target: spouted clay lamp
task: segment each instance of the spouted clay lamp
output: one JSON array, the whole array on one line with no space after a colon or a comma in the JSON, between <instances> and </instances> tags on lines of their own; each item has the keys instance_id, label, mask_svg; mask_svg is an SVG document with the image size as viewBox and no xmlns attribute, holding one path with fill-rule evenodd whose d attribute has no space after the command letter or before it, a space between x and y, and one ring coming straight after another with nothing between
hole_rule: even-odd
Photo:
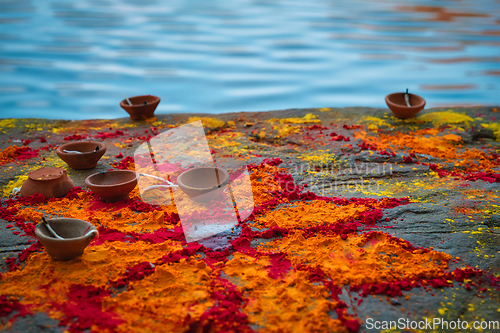
<instances>
[{"instance_id":1,"label":"spouted clay lamp","mask_svg":"<svg viewBox=\"0 0 500 333\"><path fill-rule=\"evenodd\" d=\"M94 168L97 164L100 159L106 151L106 146L101 142L86 141L88 142L75 142L64 144L58 147L56 151L57 155L73 169L87 169Z\"/></svg>"},{"instance_id":2,"label":"spouted clay lamp","mask_svg":"<svg viewBox=\"0 0 500 333\"><path fill-rule=\"evenodd\" d=\"M385 97L385 101L389 108L392 112L394 116L403 119L411 118L415 117L417 113L421 111L425 107L426 102L423 98L417 95L408 93L408 88L405 93L403 92L390 94Z\"/></svg>"},{"instance_id":3,"label":"spouted clay lamp","mask_svg":"<svg viewBox=\"0 0 500 333\"><path fill-rule=\"evenodd\" d=\"M49 255L60 260L70 260L82 255L85 249L94 238L99 235L97 229L89 222L82 220L70 218L62 218L48 219L42 218L42 221L35 227L35 234L45 248Z\"/></svg>"},{"instance_id":4,"label":"spouted clay lamp","mask_svg":"<svg viewBox=\"0 0 500 333\"><path fill-rule=\"evenodd\" d=\"M180 174L177 178L177 184L181 190L189 196L193 200L199 202L205 202L216 199L220 196L229 182L229 175L226 170L216 167L202 167L198 168L190 169Z\"/></svg>"},{"instance_id":5,"label":"spouted clay lamp","mask_svg":"<svg viewBox=\"0 0 500 333\"><path fill-rule=\"evenodd\" d=\"M141 95L143 96L138 96L127 98L121 101L120 105L125 111L129 113L131 120L142 120L150 118L154 116L154 112L160 102L160 98L156 96L148 95ZM129 102L133 104L131 106Z\"/></svg>"},{"instance_id":6,"label":"spouted clay lamp","mask_svg":"<svg viewBox=\"0 0 500 333\"><path fill-rule=\"evenodd\" d=\"M108 202L115 202L121 200L126 199L131 191L134 189L137 184L139 174L132 170L110 170L112 171L103 172L94 174L86 178L85 182L88 188L98 195L101 201Z\"/></svg>"}]
</instances>

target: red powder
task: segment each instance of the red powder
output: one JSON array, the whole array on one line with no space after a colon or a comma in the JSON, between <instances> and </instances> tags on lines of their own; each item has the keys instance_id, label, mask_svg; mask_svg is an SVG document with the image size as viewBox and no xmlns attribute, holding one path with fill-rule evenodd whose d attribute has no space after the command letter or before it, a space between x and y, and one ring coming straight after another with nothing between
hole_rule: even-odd
<instances>
[{"instance_id":1,"label":"red powder","mask_svg":"<svg viewBox=\"0 0 500 333\"><path fill-rule=\"evenodd\" d=\"M344 124L343 127L343 128L348 130L357 129L363 128L363 125L348 125Z\"/></svg>"},{"instance_id":2,"label":"red powder","mask_svg":"<svg viewBox=\"0 0 500 333\"><path fill-rule=\"evenodd\" d=\"M75 134L73 135L72 135L65 137L64 138L65 141L76 140L83 140L87 138L87 136L79 135L80 134Z\"/></svg>"},{"instance_id":3,"label":"red powder","mask_svg":"<svg viewBox=\"0 0 500 333\"><path fill-rule=\"evenodd\" d=\"M408 291L415 287L419 287L420 283L417 281L412 281L407 279L405 280L397 281L389 283L370 284L366 284L361 286L351 286L350 291L361 291L359 294L360 296L365 297L370 294L385 295L392 297L399 296L403 295L402 290Z\"/></svg>"},{"instance_id":4,"label":"red powder","mask_svg":"<svg viewBox=\"0 0 500 333\"><path fill-rule=\"evenodd\" d=\"M142 262L135 265L127 269L127 270L123 277L118 279L119 280L111 281L110 282L111 285L117 288L123 287L132 281L137 281L142 279L147 276L151 275L155 271L155 267L151 263L147 262Z\"/></svg>"},{"instance_id":5,"label":"red powder","mask_svg":"<svg viewBox=\"0 0 500 333\"><path fill-rule=\"evenodd\" d=\"M439 177L445 177L449 176L456 177L466 180L473 181L481 180L490 183L495 183L500 182L500 174L486 173L482 172L470 173L461 173L454 171L450 171L439 169L433 164L430 168L438 173Z\"/></svg>"},{"instance_id":6,"label":"red powder","mask_svg":"<svg viewBox=\"0 0 500 333\"><path fill-rule=\"evenodd\" d=\"M22 161L33 158L38 156L38 150L28 147L18 147L20 148L16 148L16 151L15 156L16 160Z\"/></svg>"},{"instance_id":7,"label":"red powder","mask_svg":"<svg viewBox=\"0 0 500 333\"><path fill-rule=\"evenodd\" d=\"M52 304L52 306L65 314L65 317L60 321L59 326L69 325L69 332L82 332L91 329L92 326L96 325L100 331L116 331L116 327L124 322L111 312L103 311L101 303L103 297L109 296L111 292L105 289L82 285L72 285L67 295L68 301L62 304Z\"/></svg>"},{"instance_id":8,"label":"red powder","mask_svg":"<svg viewBox=\"0 0 500 333\"><path fill-rule=\"evenodd\" d=\"M65 195L64 198L70 199L70 200L79 198L78 195L78 193L86 192L79 186L76 186L68 192L69 193Z\"/></svg>"},{"instance_id":9,"label":"red powder","mask_svg":"<svg viewBox=\"0 0 500 333\"><path fill-rule=\"evenodd\" d=\"M14 312L18 312L19 313L15 316L23 316L23 318L26 314L30 314L32 312L29 312L27 308L23 305L16 299L9 298L8 296L4 295L0 295L0 317L6 317L10 315L10 314ZM11 318L10 321L14 321L14 318Z\"/></svg>"},{"instance_id":10,"label":"red powder","mask_svg":"<svg viewBox=\"0 0 500 333\"><path fill-rule=\"evenodd\" d=\"M160 210L160 208L159 206L150 204L142 201L134 200L127 206L132 210L138 212L150 212L158 210Z\"/></svg>"},{"instance_id":11,"label":"red powder","mask_svg":"<svg viewBox=\"0 0 500 333\"><path fill-rule=\"evenodd\" d=\"M358 146L362 152L362 150L369 150L376 151L378 150L376 146L368 143L364 141L362 141L360 145L359 143ZM383 151L386 155L388 153L384 151ZM384 155L382 152L379 154Z\"/></svg>"},{"instance_id":12,"label":"red powder","mask_svg":"<svg viewBox=\"0 0 500 333\"><path fill-rule=\"evenodd\" d=\"M269 276L274 279L278 279L283 278L290 269L291 267L291 262L287 259L286 258L286 254L284 253L277 253L270 255L270 262L271 264L267 267Z\"/></svg>"},{"instance_id":13,"label":"red powder","mask_svg":"<svg viewBox=\"0 0 500 333\"><path fill-rule=\"evenodd\" d=\"M372 209L372 210L362 213L361 212L360 219L361 223L368 225L374 225L378 220L382 219L383 215L382 210L380 209Z\"/></svg>"},{"instance_id":14,"label":"red powder","mask_svg":"<svg viewBox=\"0 0 500 333\"><path fill-rule=\"evenodd\" d=\"M130 156L127 156L121 160L119 164L113 164L113 167L117 169L123 170L127 170L130 169L130 164L134 165L134 158ZM121 153L120 154L121 156ZM122 156L123 158L123 155Z\"/></svg>"},{"instance_id":15,"label":"red powder","mask_svg":"<svg viewBox=\"0 0 500 333\"><path fill-rule=\"evenodd\" d=\"M413 163L413 159L409 156L403 158L404 163Z\"/></svg>"},{"instance_id":16,"label":"red powder","mask_svg":"<svg viewBox=\"0 0 500 333\"><path fill-rule=\"evenodd\" d=\"M314 125L306 127L307 130L324 130L328 129L328 127L324 127L320 125L314 124Z\"/></svg>"},{"instance_id":17,"label":"red powder","mask_svg":"<svg viewBox=\"0 0 500 333\"><path fill-rule=\"evenodd\" d=\"M293 229L275 226L264 231L254 230L246 223L240 223L241 233L232 240L229 247L221 251L215 251L195 242L186 243L182 227L177 226L172 230L165 228L148 233L124 232L101 226L98 229L100 237L92 242L91 246L115 241L133 243L139 241L154 243L160 243L170 240L181 242L183 249L164 255L155 265L174 263L201 253L206 264L214 268L225 262L236 251L254 257L269 257L268 276L274 279L282 279L293 266L284 253L269 253L252 248L252 241L260 239L275 239L289 234ZM344 239L364 228L370 228L383 218L382 210L408 204L409 198L386 198L378 200L371 198L331 198L318 196L296 185L291 175L280 172L274 175L281 189L272 193L273 198L255 208L250 219L267 213L281 203L294 200L308 201L313 200L321 200L342 206L353 204L365 205L369 210L359 215L358 220L349 222L307 227L302 229L302 235L306 238L322 235L338 235ZM241 312L248 300L242 294L233 284L219 276L220 271L214 269L211 285L211 299L216 304L203 313L199 320L194 321L187 315L185 324L189 326L188 332L248 332L252 331L247 315ZM67 296L68 300L62 304L53 304L54 308L66 314L59 324L69 326L69 332L89 331L93 324L96 331L115 331L121 320L116 318L111 312L102 311L102 298L110 295L110 290L80 285L72 285ZM449 286L448 280L463 282L466 279L475 278L475 284L485 282L499 287L499 278L485 276L482 271L470 268L456 269L452 272L442 272L425 281L420 279L377 283L351 287L351 291L357 291L363 297L372 294L395 296L401 295L403 291L422 286L441 288ZM347 313L347 304L339 299L342 289L333 283L321 269L299 264L293 270L307 272L309 282L321 282L331 292L331 298L336 301L333 310L342 324L352 333L360 330L360 322L352 315ZM18 211L14 204L35 206L46 201L40 194L31 197L5 200L6 207L0 206L0 218L13 222L27 234L32 234L35 225L15 216ZM90 205L92 210L107 211L127 207L137 212L150 212L160 210L160 207L130 199L112 204L103 203L96 198ZM126 272L115 280L109 282L112 287L123 287L134 281L140 280L153 273L155 269L148 261L127 268ZM368 243L377 241L377 236L382 235L390 240L393 244L409 251L420 250L422 254L431 250L417 247L404 240L378 232L367 232ZM6 311L21 311L16 302L4 297L0 299L0 318L5 307ZM37 241L19 255L19 262L24 261L30 253L40 250L41 244ZM165 222L175 225L180 221L177 214L164 212ZM119 163L119 168L128 168L134 159L128 155ZM76 186L66 197L72 199L77 198L82 189ZM20 265L13 257L6 260L10 269L17 269ZM280 158L264 160L264 164L275 166L282 163ZM474 283L469 283L467 288L475 287ZM252 164L249 169L260 168ZM481 173L480 177L491 177ZM50 202L62 199L50 199Z\"/></svg>"},{"instance_id":18,"label":"red powder","mask_svg":"<svg viewBox=\"0 0 500 333\"><path fill-rule=\"evenodd\" d=\"M217 301L217 305L212 307L202 314L199 321L190 323L188 332L206 332L210 331L223 332L255 332L249 325L248 316L244 313L240 312L240 309L245 303L243 296L232 283L219 277L212 282L212 287L214 290L211 295L212 299Z\"/></svg>"},{"instance_id":19,"label":"red powder","mask_svg":"<svg viewBox=\"0 0 500 333\"><path fill-rule=\"evenodd\" d=\"M337 135L336 133L332 133L330 134L331 138L331 141L342 141L349 142L350 140L350 138L349 137L345 137L342 135Z\"/></svg>"},{"instance_id":20,"label":"red powder","mask_svg":"<svg viewBox=\"0 0 500 333\"><path fill-rule=\"evenodd\" d=\"M125 135L123 131L117 130L113 133L109 132L98 132L98 134L93 137L98 138L103 140L109 138L114 138Z\"/></svg>"}]
</instances>

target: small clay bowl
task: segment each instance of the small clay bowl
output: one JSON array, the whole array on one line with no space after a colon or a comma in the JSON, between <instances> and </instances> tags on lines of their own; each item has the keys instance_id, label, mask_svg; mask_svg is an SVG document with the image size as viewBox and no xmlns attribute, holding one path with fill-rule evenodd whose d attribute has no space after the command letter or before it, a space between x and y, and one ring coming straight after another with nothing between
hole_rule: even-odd
<instances>
[{"instance_id":1,"label":"small clay bowl","mask_svg":"<svg viewBox=\"0 0 500 333\"><path fill-rule=\"evenodd\" d=\"M94 168L99 160L104 154L106 151L106 146L101 142L96 142L88 141L86 142L76 142L64 144L58 147L56 151L57 155L73 169L85 169ZM64 151L78 151L82 154L74 153L69 153ZM99 147L99 150L95 151L96 147Z\"/></svg>"},{"instance_id":2,"label":"small clay bowl","mask_svg":"<svg viewBox=\"0 0 500 333\"><path fill-rule=\"evenodd\" d=\"M127 100L122 100L119 105L127 112L128 112L132 120L141 120L150 118L154 116L154 112L160 102L160 98L156 96L150 95L143 95L139 96L131 97L129 99L133 105L128 104ZM146 102L146 104L143 103Z\"/></svg>"},{"instance_id":3,"label":"small clay bowl","mask_svg":"<svg viewBox=\"0 0 500 333\"><path fill-rule=\"evenodd\" d=\"M129 193L134 189L137 184L139 174L132 170L112 170L106 172L98 173L91 175L84 180L86 184L93 192L97 194L102 201L107 202L114 202L125 199L127 198Z\"/></svg>"},{"instance_id":4,"label":"small clay bowl","mask_svg":"<svg viewBox=\"0 0 500 333\"><path fill-rule=\"evenodd\" d=\"M177 178L177 184L181 190L189 196L193 200L199 202L207 202L218 198L224 190L229 182L229 175L226 170L216 167L201 167L188 170L180 174Z\"/></svg>"},{"instance_id":5,"label":"small clay bowl","mask_svg":"<svg viewBox=\"0 0 500 333\"><path fill-rule=\"evenodd\" d=\"M399 118L404 119L415 117L417 113L421 111L425 107L426 102L423 98L417 95L413 94L409 94L409 100L411 107L407 107L405 100L405 92L395 93L387 95L385 98L386 103L392 112L394 116Z\"/></svg>"},{"instance_id":6,"label":"small clay bowl","mask_svg":"<svg viewBox=\"0 0 500 333\"><path fill-rule=\"evenodd\" d=\"M75 187L74 183L68 176L65 169L53 167L46 167L35 170L29 174L28 178L23 184L20 190L20 196L27 197L40 192L46 199L54 197L64 197L69 191Z\"/></svg>"},{"instance_id":7,"label":"small clay bowl","mask_svg":"<svg viewBox=\"0 0 500 333\"><path fill-rule=\"evenodd\" d=\"M72 218L57 218L55 219L46 219L50 226L57 234L65 239L62 240L54 237L47 228L45 224L41 222L35 227L35 235L43 245L49 255L61 260L70 260L83 254L84 250L92 240L99 233L93 233L87 234L92 230L96 230L95 226L86 221Z\"/></svg>"}]
</instances>

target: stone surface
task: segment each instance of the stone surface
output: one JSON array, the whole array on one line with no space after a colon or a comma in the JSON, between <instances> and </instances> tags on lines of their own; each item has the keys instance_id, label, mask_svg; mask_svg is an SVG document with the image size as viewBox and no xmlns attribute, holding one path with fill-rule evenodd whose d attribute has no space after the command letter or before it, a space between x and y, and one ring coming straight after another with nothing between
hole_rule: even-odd
<instances>
[{"instance_id":1,"label":"stone surface","mask_svg":"<svg viewBox=\"0 0 500 333\"><path fill-rule=\"evenodd\" d=\"M411 197L416 200L411 204L384 210L383 217L372 230L379 230L410 242L416 246L435 249L459 258L459 262L498 275L500 264L500 213L487 213L493 205L500 205L499 199L487 196L500 190L500 184L496 182L459 180L449 177L449 182L437 182L435 175L429 174L429 164L438 164L445 170L455 170L456 165L426 154L416 154L414 160L420 163L403 163L409 154L397 151L394 157L370 150L359 150L360 141L353 138L356 130L343 129L342 124L367 126L371 122L363 117L377 117L391 126L379 125L384 134L396 131L404 133L433 126L432 124L404 122L390 117L387 109L359 108L330 108L326 109L302 109L255 113L238 113L209 116L226 122L223 128L230 128L229 121L235 122L230 132L241 133L240 137L221 140L213 137L208 143L215 148L217 159L233 166L251 163L258 164L266 158L279 157L284 161L283 165L298 184L319 195L351 197ZM133 122L127 118L111 120L69 121L27 119L17 120L10 123L0 122L0 151L12 145L24 146L22 140L33 140L25 145L36 150L48 146L49 150L39 150L39 157L20 162L12 161L1 166L0 185L3 190L9 188L9 182L37 167L48 166L64 166L76 185L84 187L84 180L88 175L110 169L122 160L119 155L130 156L148 135L153 135L187 121L189 117L209 117L191 114L187 115L158 115L156 122ZM450 320L500 320L500 291L490 287L486 293L470 292L456 282L453 287L438 289L432 293L418 288L407 292L402 297L368 296L359 306L352 298L356 296L345 289L341 298L356 309L358 317L363 320L368 317L381 321L405 318L420 320L425 317L438 317ZM113 133L117 130L126 131L126 135L104 139L108 150L95 169L83 170L68 169L55 155L55 148L71 135L95 135L99 133ZM461 143L468 149L486 147L491 154L500 146L492 130L481 128L482 123L496 123L496 107L476 107L472 108L453 108L453 112L466 114L475 119L460 131ZM6 272L5 259L17 256L33 239L12 234L19 228L6 228L12 221L0 220L0 269ZM17 319L7 332L34 332L48 325L43 331L52 332L63 332L65 328L57 326L57 321L42 314ZM268 120L294 118L301 118L313 113L321 123L290 123L290 126L300 126L300 132L282 135L284 128L275 128ZM316 130L306 130L314 124L327 127L324 131L350 137L350 142L330 142L328 134L322 139ZM246 161L234 158L238 152L230 145L238 141L238 148L252 158ZM222 128L207 121L205 128L208 133L225 133ZM444 110L444 108L424 110L422 115ZM136 138L128 142L123 140L130 137ZM363 325L360 331L367 331ZM374 329L368 332L382 331Z\"/></svg>"}]
</instances>

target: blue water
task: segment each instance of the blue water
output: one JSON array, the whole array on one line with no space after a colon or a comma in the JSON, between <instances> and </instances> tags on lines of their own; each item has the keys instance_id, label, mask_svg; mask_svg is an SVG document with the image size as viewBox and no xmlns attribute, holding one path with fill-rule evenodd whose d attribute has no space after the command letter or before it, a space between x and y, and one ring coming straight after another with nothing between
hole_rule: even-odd
<instances>
[{"instance_id":1,"label":"blue water","mask_svg":"<svg viewBox=\"0 0 500 333\"><path fill-rule=\"evenodd\" d=\"M124 94L129 96L152 94L163 98L156 113L219 113L243 111L262 111L292 108L361 106L385 107L384 95L407 89L426 98L428 107L451 105L500 105L500 0L431 1L427 0L295 0L273 1L264 0L198 1L96 0L0 0L0 117L29 117L73 119L114 118L128 116L118 105Z\"/></svg>"}]
</instances>

